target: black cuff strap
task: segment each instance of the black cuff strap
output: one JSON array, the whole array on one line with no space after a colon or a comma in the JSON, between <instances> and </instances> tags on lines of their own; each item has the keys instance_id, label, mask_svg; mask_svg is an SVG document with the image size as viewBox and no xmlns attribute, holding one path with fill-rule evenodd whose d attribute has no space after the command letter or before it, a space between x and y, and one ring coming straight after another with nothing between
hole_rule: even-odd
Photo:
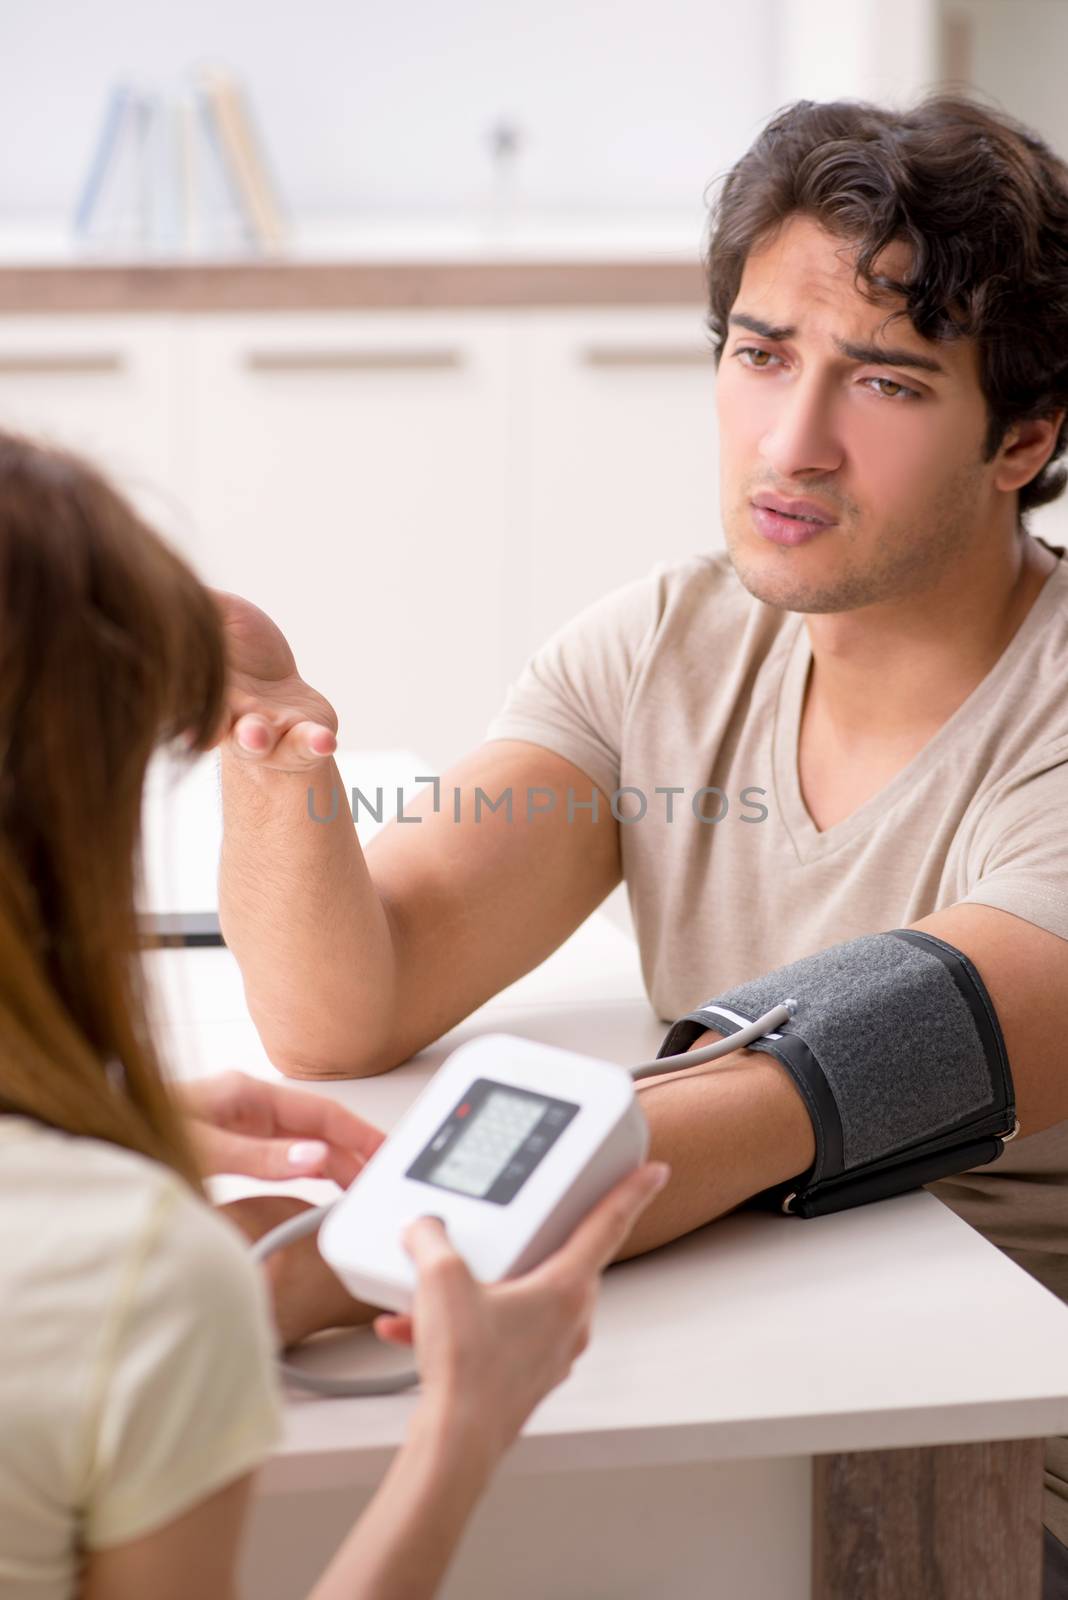
<instances>
[{"instance_id":1,"label":"black cuff strap","mask_svg":"<svg viewBox=\"0 0 1068 1600\"><path fill-rule=\"evenodd\" d=\"M789 1073L809 1112L816 1138L816 1157L811 1170L751 1201L807 1218L884 1198L994 1160L1018 1129L1009 1063L997 1015L976 968L962 952L935 936L911 928L866 936L799 961L708 1002L672 1025L657 1058L686 1051L709 1028L729 1038L788 994L798 998L798 1012L779 1029L747 1047L774 1055Z\"/></svg>"}]
</instances>

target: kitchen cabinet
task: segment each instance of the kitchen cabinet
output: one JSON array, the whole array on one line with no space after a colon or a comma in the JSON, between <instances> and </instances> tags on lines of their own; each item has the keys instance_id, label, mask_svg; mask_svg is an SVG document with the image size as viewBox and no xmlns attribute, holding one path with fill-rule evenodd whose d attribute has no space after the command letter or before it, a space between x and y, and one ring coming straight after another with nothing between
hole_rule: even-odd
<instances>
[{"instance_id":1,"label":"kitchen cabinet","mask_svg":"<svg viewBox=\"0 0 1068 1600\"><path fill-rule=\"evenodd\" d=\"M74 445L101 461L212 584L244 593L276 618L293 645L302 672L335 703L345 744L424 749L437 770L478 741L525 658L552 630L596 596L647 571L656 561L719 546L713 370L700 304L690 305L349 310L0 316L0 421Z\"/></svg>"},{"instance_id":2,"label":"kitchen cabinet","mask_svg":"<svg viewBox=\"0 0 1068 1600\"><path fill-rule=\"evenodd\" d=\"M182 502L183 479L178 414L181 402L176 383L173 319L163 316L111 315L58 316L35 314L0 316L0 427L37 436L82 452L104 467L156 524L181 540L190 537L187 509Z\"/></svg>"}]
</instances>

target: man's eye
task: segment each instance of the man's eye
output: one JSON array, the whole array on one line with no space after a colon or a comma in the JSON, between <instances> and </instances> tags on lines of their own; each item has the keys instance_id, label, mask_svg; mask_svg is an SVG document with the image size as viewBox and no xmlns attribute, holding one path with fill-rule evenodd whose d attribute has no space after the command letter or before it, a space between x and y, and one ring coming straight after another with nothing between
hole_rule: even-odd
<instances>
[{"instance_id":1,"label":"man's eye","mask_svg":"<svg viewBox=\"0 0 1068 1600\"><path fill-rule=\"evenodd\" d=\"M881 386L874 391L886 399L910 399L919 398L918 391L912 389L895 380L884 378L876 377L864 381L872 385Z\"/></svg>"},{"instance_id":2,"label":"man's eye","mask_svg":"<svg viewBox=\"0 0 1068 1600\"><path fill-rule=\"evenodd\" d=\"M780 359L772 353L758 347L741 347L734 353L745 365L758 370L764 369L773 361Z\"/></svg>"}]
</instances>

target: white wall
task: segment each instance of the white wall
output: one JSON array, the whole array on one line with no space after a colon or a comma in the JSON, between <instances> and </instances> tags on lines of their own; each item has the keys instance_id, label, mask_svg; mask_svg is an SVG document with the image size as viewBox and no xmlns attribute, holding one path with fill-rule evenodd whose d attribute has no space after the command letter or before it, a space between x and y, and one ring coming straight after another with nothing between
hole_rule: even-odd
<instances>
[{"instance_id":1,"label":"white wall","mask_svg":"<svg viewBox=\"0 0 1068 1600\"><path fill-rule=\"evenodd\" d=\"M699 209L703 188L741 152L778 100L775 17L781 0L449 0L300 0L292 5L263 0L0 0L0 217L66 214L73 205L112 82L130 76L168 89L197 60L220 57L241 74L251 93L284 192L295 212L314 213L478 207L493 191L487 131L501 117L513 118L526 132L517 177L530 206L634 211Z\"/></svg>"},{"instance_id":2,"label":"white wall","mask_svg":"<svg viewBox=\"0 0 1068 1600\"><path fill-rule=\"evenodd\" d=\"M1068 7L1063 0L948 0L947 13L965 24L967 36L966 50L970 81L990 99L1037 130L1063 154L1068 153L1068 101L1065 96L1064 64L1068 56Z\"/></svg>"},{"instance_id":3,"label":"white wall","mask_svg":"<svg viewBox=\"0 0 1068 1600\"><path fill-rule=\"evenodd\" d=\"M861 98L907 104L918 92L935 87L942 18L939 0L825 0L787 0L781 7L779 49L782 64L780 87L784 101L802 97L812 99Z\"/></svg>"},{"instance_id":4,"label":"white wall","mask_svg":"<svg viewBox=\"0 0 1068 1600\"><path fill-rule=\"evenodd\" d=\"M1068 5L1062 0L947 0L946 13L958 27L958 52L966 81L989 101L1024 122L1045 138L1062 157L1068 157L1068 98L1065 94L1064 64L1068 59ZM1030 528L1051 543L1068 546L1068 493L1033 515Z\"/></svg>"}]
</instances>

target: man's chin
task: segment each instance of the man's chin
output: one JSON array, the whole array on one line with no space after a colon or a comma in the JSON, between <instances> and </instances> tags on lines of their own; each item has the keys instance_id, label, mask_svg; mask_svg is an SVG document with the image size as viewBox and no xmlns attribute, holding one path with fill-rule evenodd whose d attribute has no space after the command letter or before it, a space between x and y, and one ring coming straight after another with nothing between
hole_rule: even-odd
<instances>
[{"instance_id":1,"label":"man's chin","mask_svg":"<svg viewBox=\"0 0 1068 1600\"><path fill-rule=\"evenodd\" d=\"M865 602L865 598L855 593L855 586L843 581L830 583L795 572L774 571L772 561L764 562L756 556L740 550L728 539L728 555L737 577L753 598L775 609L800 613L831 613L854 609Z\"/></svg>"}]
</instances>

